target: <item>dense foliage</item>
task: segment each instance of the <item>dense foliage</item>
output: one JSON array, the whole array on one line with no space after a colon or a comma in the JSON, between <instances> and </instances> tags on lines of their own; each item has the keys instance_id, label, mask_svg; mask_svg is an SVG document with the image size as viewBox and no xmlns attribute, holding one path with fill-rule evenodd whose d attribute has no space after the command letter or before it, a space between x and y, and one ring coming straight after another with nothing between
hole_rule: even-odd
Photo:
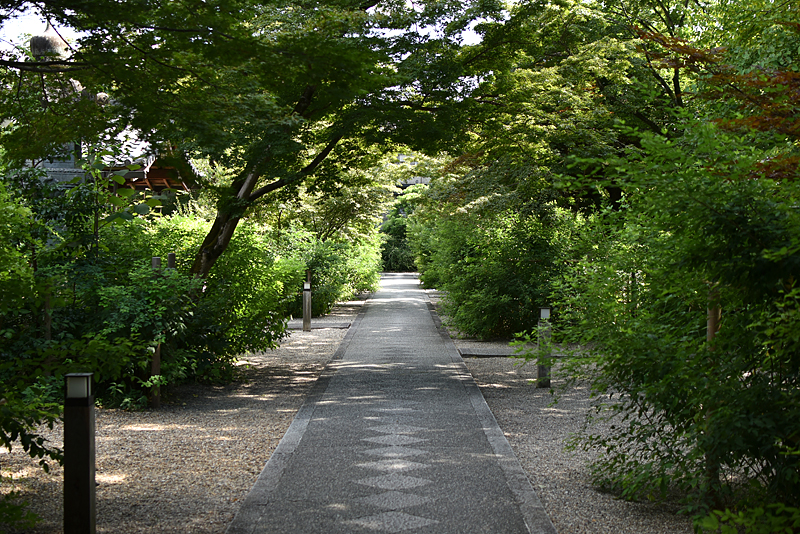
<instances>
[{"instance_id":1,"label":"dense foliage","mask_svg":"<svg viewBox=\"0 0 800 534\"><path fill-rule=\"evenodd\" d=\"M152 210L135 195L120 200L108 185L114 180L95 173L66 187L48 183L31 170L8 170L0 192L0 226L4 239L0 325L0 444L6 447L20 446L46 467L49 460L61 461L61 451L42 439L38 429L59 419L63 401L63 375L68 372L93 371L99 404L133 409L146 407L153 386L169 395L169 386L189 380L216 382L236 379L236 358L246 352L272 349L286 334L286 321L296 310L307 269L313 274L315 312L327 313L336 301L375 287L380 269L377 226L358 234L359 218L340 220L341 236L325 241L299 223L278 233L267 222L243 222L229 249L204 280L189 273L194 254L211 224L202 198L163 216L162 201L149 195ZM0 503L0 520L26 525L32 519L11 502L13 494ZM177 254L176 269L166 269L167 254ZM160 356L160 372L155 375L151 366L157 349ZM162 269L152 269L152 256L162 257Z\"/></svg>"},{"instance_id":2,"label":"dense foliage","mask_svg":"<svg viewBox=\"0 0 800 534\"><path fill-rule=\"evenodd\" d=\"M115 1L38 3L45 16L84 32L64 56L34 67L20 51L0 51L2 85L10 89L0 99L0 106L20 122L0 133L13 158L30 158L32 142L44 152L69 140L69 106L86 108L79 135L84 138L111 139L117 131L128 125L158 148L172 147L226 170L227 178L214 219L191 268L204 277L226 249L243 215L275 201L274 191L304 189L326 195L352 183L353 170L368 168L379 160L382 150L397 142L432 151L457 141L459 110L468 104L460 98L481 70L458 58L462 32L477 17L492 19L503 16L501 6L488 2L439 2L418 6L394 2L365 3L357 1L308 3L281 0L268 4L246 0L204 3L191 7L182 2L153 2L121 10ZM0 5L0 20L7 18L20 2L8 1ZM60 91L41 90L41 81L59 77ZM110 95L107 105L91 107L92 96L102 93ZM80 95L70 89L72 78L83 86ZM425 28L439 26L443 31L428 32Z\"/></svg>"},{"instance_id":3,"label":"dense foliage","mask_svg":"<svg viewBox=\"0 0 800 534\"><path fill-rule=\"evenodd\" d=\"M703 115L699 120L679 113L680 125L671 137L643 133L640 146L609 162L627 197L624 209L603 222L611 237L600 244L600 258L583 261L561 287L564 310L575 321L574 338L601 344L599 354L591 360L594 388L619 399L610 412L621 420L611 437L590 436L585 444L601 447L607 454L594 468L598 483L618 488L627 496L660 495L678 487L702 510L734 507L743 526L753 514L765 515L774 528L788 528L796 519L800 481L800 399L797 394L800 368L796 343L798 242L797 136L795 111L798 58L794 44L780 58L706 51L663 36L645 35L663 47L660 58L698 74L696 86ZM779 35L779 42L799 42L797 32L768 18L760 23ZM777 518L772 511L776 503L790 507ZM771 13L779 21L785 14Z\"/></svg>"},{"instance_id":4,"label":"dense foliage","mask_svg":"<svg viewBox=\"0 0 800 534\"><path fill-rule=\"evenodd\" d=\"M548 299L550 280L557 277L562 265L561 258L568 254L570 236L580 225L580 217L558 207L551 192L534 170L510 164L497 163L490 167L466 170L463 175L449 173L434 180L426 195L426 201L414 216L413 241L424 284L447 290L446 310L459 329L466 334L487 338L510 336L527 328L537 320L540 308Z\"/></svg>"},{"instance_id":5,"label":"dense foliage","mask_svg":"<svg viewBox=\"0 0 800 534\"><path fill-rule=\"evenodd\" d=\"M607 414L618 421L612 436L588 435L584 446L598 446L607 453L593 468L596 481L629 497L664 497L676 489L693 498L692 506L712 507L779 502L795 506L798 489L798 364L795 343L797 296L792 274L798 261L793 251L797 234L796 193L785 184L752 178L753 165L762 159L749 144L707 124L692 124L676 142L646 136L642 143L647 155L627 158L623 183L632 196L621 211L607 214L595 223L592 251L571 269L555 292L568 340L598 344L594 357L576 362L593 384L595 392L618 399ZM708 319L721 307L722 319L718 330Z\"/></svg>"},{"instance_id":6,"label":"dense foliage","mask_svg":"<svg viewBox=\"0 0 800 534\"><path fill-rule=\"evenodd\" d=\"M421 183L410 185L397 196L381 225L380 229L383 240L381 248L381 255L384 272L413 272L417 270L417 265L412 248L409 234L412 217L419 207L427 189L427 185ZM424 171L415 165L415 176L419 176ZM425 176L428 180L431 176Z\"/></svg>"},{"instance_id":7,"label":"dense foliage","mask_svg":"<svg viewBox=\"0 0 800 534\"><path fill-rule=\"evenodd\" d=\"M592 469L597 483L628 498L681 498L698 519L698 528L747 528L758 533L796 527L800 478L797 324L798 206L798 27L796 13L780 2L715 2L706 6L644 1L615 4L530 2L517 4L504 24L488 24L481 50L505 53L506 69L498 68L474 94L492 110L470 116L468 127L474 138L467 154L442 167L413 223L412 242L424 282L447 290L454 324L466 333L488 338L536 328L535 307L552 303L556 339L593 348L570 360L567 369L573 379L589 380L597 397L606 401L597 416L615 418L613 433L577 436L575 446L596 447L603 453Z\"/></svg>"}]
</instances>

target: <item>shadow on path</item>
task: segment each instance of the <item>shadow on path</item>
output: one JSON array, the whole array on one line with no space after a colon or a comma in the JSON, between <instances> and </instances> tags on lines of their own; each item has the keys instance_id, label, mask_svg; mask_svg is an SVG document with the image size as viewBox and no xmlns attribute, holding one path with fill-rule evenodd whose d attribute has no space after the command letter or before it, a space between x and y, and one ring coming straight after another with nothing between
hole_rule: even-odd
<instances>
[{"instance_id":1,"label":"shadow on path","mask_svg":"<svg viewBox=\"0 0 800 534\"><path fill-rule=\"evenodd\" d=\"M432 307L414 274L386 274L382 279L382 289L369 299L282 440L228 530L229 534L265 532L276 533L313 533L408 532L462 534L473 533L556 533L506 440L452 342L435 324Z\"/></svg>"}]
</instances>

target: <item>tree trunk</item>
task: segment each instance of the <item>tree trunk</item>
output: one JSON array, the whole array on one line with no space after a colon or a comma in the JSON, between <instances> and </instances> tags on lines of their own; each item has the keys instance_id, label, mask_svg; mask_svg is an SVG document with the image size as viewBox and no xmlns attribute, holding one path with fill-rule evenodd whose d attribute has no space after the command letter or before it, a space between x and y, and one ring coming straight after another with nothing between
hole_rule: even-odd
<instances>
[{"instance_id":1,"label":"tree trunk","mask_svg":"<svg viewBox=\"0 0 800 534\"><path fill-rule=\"evenodd\" d=\"M237 199L241 202L233 205L220 206L211 229L205 238L196 256L190 272L197 277L203 278L207 277L211 269L217 260L227 248L242 215L246 208L245 203L249 201L252 192L258 179L258 174L251 172L246 175L244 180L238 183Z\"/></svg>"},{"instance_id":2,"label":"tree trunk","mask_svg":"<svg viewBox=\"0 0 800 534\"><path fill-rule=\"evenodd\" d=\"M237 190L237 202L231 203L219 208L213 225L203 242L195 258L191 271L194 276L204 278L208 275L215 262L227 248L240 219L246 211L249 204L274 191L302 179L314 172L317 167L328 157L335 147L344 136L344 132L338 132L329 140L327 144L308 165L295 174L277 180L265 185L254 191L255 186L260 176L257 172L248 172L243 180L234 183L233 189Z\"/></svg>"},{"instance_id":3,"label":"tree trunk","mask_svg":"<svg viewBox=\"0 0 800 534\"><path fill-rule=\"evenodd\" d=\"M720 492L721 486L720 478L721 472L720 460L717 451L713 449L705 451L705 460L706 466L705 473L708 495L708 501L711 508L715 510L721 510L723 505ZM707 316L707 341L709 345L709 351L714 352L713 342L720 328L721 317L720 296L718 287L713 286L709 289ZM711 431L710 427L713 423L714 412L718 406L710 405L706 414L706 422L707 432Z\"/></svg>"}]
</instances>

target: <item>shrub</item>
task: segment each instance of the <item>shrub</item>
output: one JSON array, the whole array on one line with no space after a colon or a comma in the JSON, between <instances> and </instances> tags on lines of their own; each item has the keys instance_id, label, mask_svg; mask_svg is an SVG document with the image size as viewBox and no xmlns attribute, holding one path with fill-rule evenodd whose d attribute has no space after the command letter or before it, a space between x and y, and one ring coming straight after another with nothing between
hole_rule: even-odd
<instances>
[{"instance_id":1,"label":"shrub","mask_svg":"<svg viewBox=\"0 0 800 534\"><path fill-rule=\"evenodd\" d=\"M191 318L169 349L186 362L184 372L190 376L220 379L231 378L236 356L247 351L269 350L285 335L285 302L299 285L302 267L295 262L276 259L274 246L267 231L255 224L243 220L225 254L218 261L202 286L186 293L193 296L194 307ZM118 230L120 241L116 248L122 255L132 241L138 242L147 255L155 255L164 258L171 252L175 253L177 271L188 272L210 224L202 219L183 215L159 218L146 226L141 223L131 223L126 230Z\"/></svg>"},{"instance_id":2,"label":"shrub","mask_svg":"<svg viewBox=\"0 0 800 534\"><path fill-rule=\"evenodd\" d=\"M788 507L781 503L775 503L764 507L758 506L738 512L734 512L730 510L716 511L700 520L698 525L701 532L728 534L737 534L743 530L749 534L793 534L800 529L800 509Z\"/></svg>"},{"instance_id":3,"label":"shrub","mask_svg":"<svg viewBox=\"0 0 800 534\"><path fill-rule=\"evenodd\" d=\"M744 516L724 516L724 522L746 526L750 512L778 503L797 508L800 491L800 456L796 453L800 439L800 356L797 333L800 329L800 292L794 276L800 263L796 183L756 178L751 170L761 163L763 156L741 137L728 135L711 125L692 124L679 143L644 135L642 144L648 153L624 163L627 190L648 193L630 198L619 212L607 214L592 231L596 246L571 268L556 294L568 340L594 346L592 356L574 362L576 375L590 378L596 396L608 400L603 412L613 421L613 434L588 432L579 443L603 452L592 468L596 483L619 492L625 498L664 498L676 491L684 497L687 511L706 515L713 510L733 509ZM722 310L720 328L709 332L708 308Z\"/></svg>"},{"instance_id":4,"label":"shrub","mask_svg":"<svg viewBox=\"0 0 800 534\"><path fill-rule=\"evenodd\" d=\"M552 207L550 216L524 215L510 211L475 216L459 213L438 219L434 229L426 233L431 252L424 263L423 279L426 286L434 285L446 291L445 311L454 321L455 326L464 333L482 338L512 337L516 333L530 328L538 322L539 307L549 303L550 282L557 278L565 263L569 237L576 229L581 218Z\"/></svg>"},{"instance_id":5,"label":"shrub","mask_svg":"<svg viewBox=\"0 0 800 534\"><path fill-rule=\"evenodd\" d=\"M384 240L381 246L381 255L383 270L387 272L412 272L416 270L416 265L414 261L414 255L408 242L407 235L407 223L405 217L391 217L385 221L381 227L381 232L384 237Z\"/></svg>"},{"instance_id":6,"label":"shrub","mask_svg":"<svg viewBox=\"0 0 800 534\"><path fill-rule=\"evenodd\" d=\"M295 250L296 260L312 272L312 315L317 316L327 314L337 302L348 300L357 294L376 289L380 278L380 257L378 237L374 236L370 239L359 242L346 242L320 241L312 238L299 244ZM296 293L295 299L289 304L288 311L295 316L302 316L302 294Z\"/></svg>"}]
</instances>

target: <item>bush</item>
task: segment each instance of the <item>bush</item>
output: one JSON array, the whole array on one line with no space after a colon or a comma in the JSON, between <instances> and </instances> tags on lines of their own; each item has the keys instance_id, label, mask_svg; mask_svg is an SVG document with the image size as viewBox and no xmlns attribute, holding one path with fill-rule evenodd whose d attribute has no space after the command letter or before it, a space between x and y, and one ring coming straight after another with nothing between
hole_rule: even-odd
<instances>
[{"instance_id":1,"label":"bush","mask_svg":"<svg viewBox=\"0 0 800 534\"><path fill-rule=\"evenodd\" d=\"M749 534L795 534L800 528L800 509L787 507L781 503L770 504L765 508L760 506L736 512L727 509L723 511L717 511L701 519L698 524L701 532L728 534L737 534L743 530Z\"/></svg>"},{"instance_id":2,"label":"bush","mask_svg":"<svg viewBox=\"0 0 800 534\"><path fill-rule=\"evenodd\" d=\"M665 498L675 491L684 497L687 511L704 515L727 507L747 514L776 503L797 508L800 491L800 388L800 344L800 293L795 276L800 260L800 220L796 208L800 192L795 183L755 178L751 171L763 157L742 139L725 133L712 126L693 124L680 143L644 136L643 143L649 154L626 162L626 188L647 193L630 199L619 212L607 214L589 233L595 244L555 289L567 340L594 346L591 357L573 361L576 376L590 378L595 395L611 400L603 411L613 421L614 434L588 433L577 443L603 452L593 467L595 482L628 498ZM708 332L708 309L718 307L723 311L719 331ZM725 521L732 524L741 520L727 515Z\"/></svg>"},{"instance_id":3,"label":"bush","mask_svg":"<svg viewBox=\"0 0 800 534\"><path fill-rule=\"evenodd\" d=\"M391 217L385 221L381 227L381 232L384 238L381 248L381 255L383 270L386 272L412 272L416 271L416 266L413 253L407 239L407 223L405 217Z\"/></svg>"},{"instance_id":4,"label":"bush","mask_svg":"<svg viewBox=\"0 0 800 534\"><path fill-rule=\"evenodd\" d=\"M431 252L424 264L424 279L426 286L435 285L447 292L445 311L454 321L455 326L465 334L483 338L510 338L516 333L529 329L538 322L539 307L549 304L550 282L557 278L563 267L568 249L569 236L576 230L580 218L553 207L547 216L526 216L510 211L474 216L460 214L439 218L434 229L426 237L436 245L428 245Z\"/></svg>"},{"instance_id":5,"label":"bush","mask_svg":"<svg viewBox=\"0 0 800 534\"><path fill-rule=\"evenodd\" d=\"M313 238L296 244L294 251L296 261L312 272L312 316L326 315L337 302L349 300L358 293L376 290L380 279L380 254L377 236L357 243L347 242L320 241ZM302 317L302 296L298 291L287 309L293 315Z\"/></svg>"},{"instance_id":6,"label":"bush","mask_svg":"<svg viewBox=\"0 0 800 534\"><path fill-rule=\"evenodd\" d=\"M417 270L417 265L408 232L411 217L419 206L427 189L427 185L421 184L416 184L409 187L396 198L392 207L381 226L380 231L384 239L381 249L381 255L384 272L413 272Z\"/></svg>"},{"instance_id":7,"label":"bush","mask_svg":"<svg viewBox=\"0 0 800 534\"><path fill-rule=\"evenodd\" d=\"M266 231L255 224L243 221L225 254L217 262L202 287L191 291L195 307L186 327L168 348L186 362L183 371L189 376L207 379L223 380L231 378L236 357L245 352L271 349L286 333L285 312L286 303L300 284L302 265L292 261L278 259L275 255L275 247ZM158 219L146 226L141 223L131 223L126 230L115 230L120 233L115 251L119 255L124 255L131 242L138 242L147 255L166 257L169 252L175 253L177 271L188 272L210 224L202 219L178 215Z\"/></svg>"}]
</instances>

